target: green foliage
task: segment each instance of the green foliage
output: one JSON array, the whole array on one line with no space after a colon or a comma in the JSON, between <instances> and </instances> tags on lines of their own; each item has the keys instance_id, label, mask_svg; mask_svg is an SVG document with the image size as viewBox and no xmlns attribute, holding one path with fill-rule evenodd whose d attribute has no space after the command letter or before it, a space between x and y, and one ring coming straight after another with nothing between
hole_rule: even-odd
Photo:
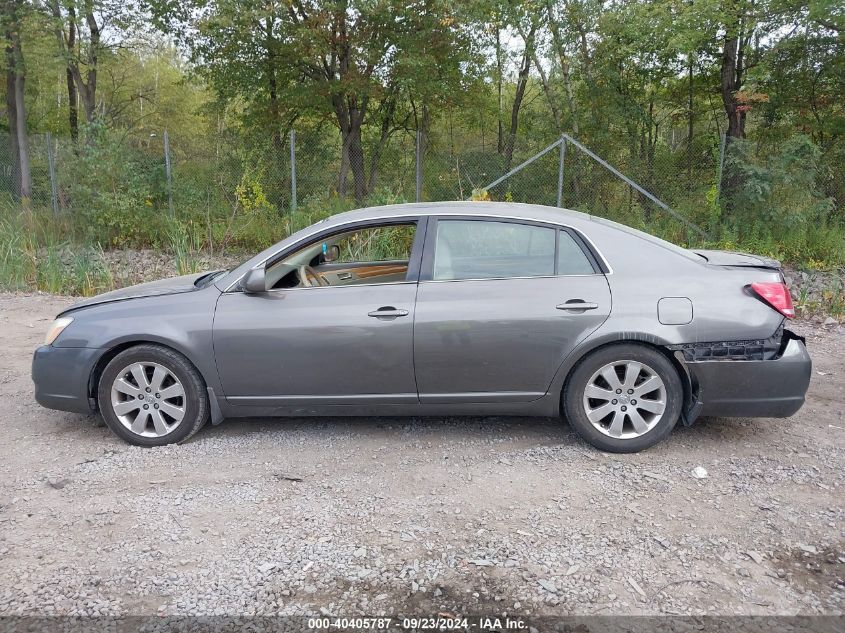
<instances>
[{"instance_id":1,"label":"green foliage","mask_svg":"<svg viewBox=\"0 0 845 633\"><path fill-rule=\"evenodd\" d=\"M473 189L470 200L475 201L489 201L490 197L489 192L485 189Z\"/></svg>"},{"instance_id":2,"label":"green foliage","mask_svg":"<svg viewBox=\"0 0 845 633\"><path fill-rule=\"evenodd\" d=\"M411 201L406 196L391 189L382 187L382 188L377 189L368 197L368 206L379 206L399 204Z\"/></svg>"},{"instance_id":3,"label":"green foliage","mask_svg":"<svg viewBox=\"0 0 845 633\"><path fill-rule=\"evenodd\" d=\"M244 173L240 183L235 190L235 194L238 203L246 213L258 213L267 211L272 208L259 181L248 173Z\"/></svg>"},{"instance_id":4,"label":"green foliage","mask_svg":"<svg viewBox=\"0 0 845 633\"><path fill-rule=\"evenodd\" d=\"M733 229L741 238L752 239L762 235L784 242L795 239L796 235L812 234L819 225L824 226L834 207L833 200L818 190L820 149L807 136L797 135L782 143L779 151L761 159L754 156L754 146L747 141L737 140L731 142L726 163L727 179L737 184L731 189L731 206L733 210L730 220Z\"/></svg>"}]
</instances>

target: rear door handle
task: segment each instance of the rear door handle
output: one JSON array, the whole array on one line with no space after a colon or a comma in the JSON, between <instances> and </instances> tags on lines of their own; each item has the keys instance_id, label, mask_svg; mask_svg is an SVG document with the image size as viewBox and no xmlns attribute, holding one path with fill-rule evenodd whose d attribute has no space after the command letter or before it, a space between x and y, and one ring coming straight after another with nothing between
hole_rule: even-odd
<instances>
[{"instance_id":1,"label":"rear door handle","mask_svg":"<svg viewBox=\"0 0 845 633\"><path fill-rule=\"evenodd\" d=\"M598 304L593 302L588 302L581 300L570 300L555 307L559 310L578 310L582 311L589 310L593 310L598 308Z\"/></svg>"},{"instance_id":2,"label":"rear door handle","mask_svg":"<svg viewBox=\"0 0 845 633\"><path fill-rule=\"evenodd\" d=\"M367 316L377 318L390 318L403 317L409 314L408 310L398 309L392 306L386 306L378 309L378 310L369 312Z\"/></svg>"}]
</instances>

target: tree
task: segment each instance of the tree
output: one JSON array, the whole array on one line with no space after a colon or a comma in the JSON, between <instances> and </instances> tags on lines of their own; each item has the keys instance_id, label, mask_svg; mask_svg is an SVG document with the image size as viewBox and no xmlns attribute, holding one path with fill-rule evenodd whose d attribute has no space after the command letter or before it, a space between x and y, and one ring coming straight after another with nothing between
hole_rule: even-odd
<instances>
[{"instance_id":1,"label":"tree","mask_svg":"<svg viewBox=\"0 0 845 633\"><path fill-rule=\"evenodd\" d=\"M811 21L816 23L828 30L840 35L845 34L845 6L838 0L810 0L806 2L808 9L808 16Z\"/></svg>"},{"instance_id":2,"label":"tree","mask_svg":"<svg viewBox=\"0 0 845 633\"><path fill-rule=\"evenodd\" d=\"M598 130L604 126L597 96L597 89L600 82L596 77L593 40L600 39L602 35L599 22L605 11L604 3L599 0L547 0L546 5L553 46L559 60L571 113L573 118L573 131L578 134L578 121L575 110L575 101L571 94L574 81L571 76L571 67L578 67L582 80L582 86L587 96L586 100L594 128ZM626 3L620 3L619 9L624 10Z\"/></svg>"},{"instance_id":3,"label":"tree","mask_svg":"<svg viewBox=\"0 0 845 633\"><path fill-rule=\"evenodd\" d=\"M492 0L488 2L482 1L475 4L473 11L474 19L482 32L487 34L488 51L491 46L494 60L493 77L496 89L497 133L497 152L504 158L504 170L508 171L511 166L519 125L520 113L531 78L532 67L542 69L538 62L538 34L542 24L541 5L533 0ZM512 86L514 92L508 108L505 103L510 91L505 89L508 83ZM519 51L516 45L520 39L522 45Z\"/></svg>"},{"instance_id":4,"label":"tree","mask_svg":"<svg viewBox=\"0 0 845 633\"><path fill-rule=\"evenodd\" d=\"M55 30L60 49L66 60L65 77L68 96L68 122L72 140L76 144L79 135L78 106L78 95L76 85L76 77L73 71L73 64L69 51L76 51L77 47L76 34L76 20L75 7L72 3L67 6L67 29L63 29L59 23L63 22L59 0L48 0L48 4L51 14L56 20Z\"/></svg>"},{"instance_id":5,"label":"tree","mask_svg":"<svg viewBox=\"0 0 845 633\"><path fill-rule=\"evenodd\" d=\"M373 178L368 179L363 128L374 118L381 129L369 165L370 173L377 172L379 145L387 141L397 110L396 99L415 97L428 100L445 91L456 90L461 77L459 69L467 48L452 6L444 0L420 0L405 2L398 0L297 0L287 3L262 2L248 3L229 0L212 4L199 0L192 6L177 7L166 1L151 5L161 24L170 32L182 36L199 68L214 86L221 100L242 99L265 120L273 135L278 135L280 128L302 116L331 117L342 135L342 164L338 182L340 193L346 193L346 170L352 173L354 197L361 201L375 184Z\"/></svg>"},{"instance_id":6,"label":"tree","mask_svg":"<svg viewBox=\"0 0 845 633\"><path fill-rule=\"evenodd\" d=\"M537 38L537 32L540 25L541 15L539 7L535 7L530 4L520 5L514 2L508 8L509 19L520 34L523 41L523 49L520 55L513 100L511 109L508 133L505 139L503 150L505 161L505 171L509 171L511 167L518 128L520 111L529 81L532 62L536 58Z\"/></svg>"},{"instance_id":7,"label":"tree","mask_svg":"<svg viewBox=\"0 0 845 633\"><path fill-rule=\"evenodd\" d=\"M728 123L727 134L728 138L745 138L747 113L759 100L756 94L744 90L749 71L760 64L765 62L770 51L774 50L783 39L792 37L807 12L806 3L789 0L722 0L718 10L717 18L721 26L722 36L720 75L720 91ZM830 14L830 20L814 20L827 23L833 28L837 24L835 14ZM811 2L810 7L811 17L813 8L825 2Z\"/></svg>"},{"instance_id":8,"label":"tree","mask_svg":"<svg viewBox=\"0 0 845 633\"><path fill-rule=\"evenodd\" d=\"M396 101L403 93L420 105L417 127L425 135L430 115L430 103L436 102L442 95L456 90L461 81L460 64L466 57L467 45L450 5L440 0L419 0L413 3L390 0L381 2L360 1L295 3L289 11L291 19L289 32L297 49L311 52L296 61L312 97L322 97L333 113L341 133L343 157L353 176L353 189L356 200L363 200L375 182L367 182L362 131L372 109L380 116L381 132L372 157L378 156L396 112ZM377 161L371 161L371 173L377 169ZM341 193L346 189L341 181Z\"/></svg>"},{"instance_id":9,"label":"tree","mask_svg":"<svg viewBox=\"0 0 845 633\"><path fill-rule=\"evenodd\" d=\"M21 32L25 6L23 0L2 0L2 25L5 42L6 82L6 105L10 136L10 148L14 182L17 193L27 206L31 197L32 187L26 112L25 91L26 70L21 42Z\"/></svg>"},{"instance_id":10,"label":"tree","mask_svg":"<svg viewBox=\"0 0 845 633\"><path fill-rule=\"evenodd\" d=\"M747 57L755 28L754 17L751 11L754 3L741 0L725 0L722 7L724 34L722 42L720 80L721 96L728 123L727 136L734 138L745 138L746 109L738 96L744 82L749 63Z\"/></svg>"},{"instance_id":11,"label":"tree","mask_svg":"<svg viewBox=\"0 0 845 633\"><path fill-rule=\"evenodd\" d=\"M124 45L132 28L139 23L138 7L131 1L111 0L45 0L44 11L51 21L60 56L64 60L68 101L68 118L71 135L75 142L78 138L78 100L82 103L86 123L90 125L96 120L98 102L97 95L99 73L103 55L109 53L115 48ZM114 44L107 41L103 33L112 30L120 43Z\"/></svg>"},{"instance_id":12,"label":"tree","mask_svg":"<svg viewBox=\"0 0 845 633\"><path fill-rule=\"evenodd\" d=\"M838 15L832 10L823 13L814 6L825 2L811 3L807 19L797 20L798 28L793 36L785 38L774 47L762 66L763 73L759 80L760 89L768 98L761 106L761 136L767 141L781 143L784 135L784 126L788 131L799 130L807 134L821 150L819 165L820 187L827 196L841 204L845 199L845 179L842 174L845 152L845 106L841 95L845 94L845 41L836 21ZM845 9L840 8L839 21L845 13Z\"/></svg>"}]
</instances>

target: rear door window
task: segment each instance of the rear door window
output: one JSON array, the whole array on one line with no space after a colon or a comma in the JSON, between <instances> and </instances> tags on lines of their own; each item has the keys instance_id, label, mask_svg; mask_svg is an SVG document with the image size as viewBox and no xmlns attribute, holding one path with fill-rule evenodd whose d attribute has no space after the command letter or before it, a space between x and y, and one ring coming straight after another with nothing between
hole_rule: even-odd
<instances>
[{"instance_id":1,"label":"rear door window","mask_svg":"<svg viewBox=\"0 0 845 633\"><path fill-rule=\"evenodd\" d=\"M527 224L481 220L438 220L434 259L433 279L438 280L550 276L555 274L556 263L555 252L555 229Z\"/></svg>"},{"instance_id":2,"label":"rear door window","mask_svg":"<svg viewBox=\"0 0 845 633\"><path fill-rule=\"evenodd\" d=\"M437 223L434 251L434 264L432 278L436 280L461 279L498 279L512 277L546 277L554 275L591 275L596 273L592 263L575 237L566 231L530 224L488 220L456 220L440 219Z\"/></svg>"}]
</instances>

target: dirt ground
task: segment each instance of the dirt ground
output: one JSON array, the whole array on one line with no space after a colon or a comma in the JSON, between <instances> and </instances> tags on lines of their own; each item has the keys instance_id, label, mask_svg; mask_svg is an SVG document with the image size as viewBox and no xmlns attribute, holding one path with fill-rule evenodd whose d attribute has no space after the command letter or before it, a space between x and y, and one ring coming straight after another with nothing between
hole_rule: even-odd
<instances>
[{"instance_id":1,"label":"dirt ground","mask_svg":"<svg viewBox=\"0 0 845 633\"><path fill-rule=\"evenodd\" d=\"M587 446L560 420L505 418L236 420L204 429L186 445L149 450L128 446L87 417L42 409L33 401L30 358L54 315L72 300L42 295L0 295L0 336L4 358L0 372L0 615L363 614L507 613L517 615L594 614L841 614L845 605L845 337L842 326L826 328L799 322L815 364L807 405L791 419L704 419L689 428L678 428L666 443L638 455L608 455ZM702 480L690 474L699 465L709 474Z\"/></svg>"}]
</instances>

